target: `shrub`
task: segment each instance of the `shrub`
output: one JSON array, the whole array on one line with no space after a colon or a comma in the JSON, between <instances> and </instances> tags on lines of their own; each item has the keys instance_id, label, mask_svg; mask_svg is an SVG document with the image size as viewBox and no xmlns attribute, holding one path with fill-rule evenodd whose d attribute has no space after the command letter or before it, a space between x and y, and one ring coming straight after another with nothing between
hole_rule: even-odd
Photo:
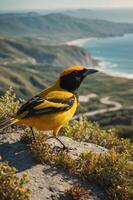
<instances>
[{"instance_id":1,"label":"shrub","mask_svg":"<svg viewBox=\"0 0 133 200\"><path fill-rule=\"evenodd\" d=\"M23 173L23 176L20 178L19 178L15 175L16 171L16 169L12 167L10 167L7 163L3 162L5 163L0 163L0 199L3 200L29 200L30 198L31 193L30 190L25 188L24 185L24 184L28 182L28 178L27 173Z\"/></svg>"},{"instance_id":2,"label":"shrub","mask_svg":"<svg viewBox=\"0 0 133 200\"><path fill-rule=\"evenodd\" d=\"M116 200L131 200L133 197L133 163L129 161L129 154L125 153L121 154L119 154L114 151L109 151L109 152L101 154L91 153L93 152L82 153L80 156L77 161L79 167L77 169L82 176L89 180L95 181L96 182L100 184L106 191L111 199Z\"/></svg>"},{"instance_id":3,"label":"shrub","mask_svg":"<svg viewBox=\"0 0 133 200\"><path fill-rule=\"evenodd\" d=\"M63 129L63 134L64 134L69 137L71 137L75 140L79 141L83 141L93 143L104 147L111 150L112 149L113 149L117 152L121 153L127 151L133 156L133 150L132 152L133 146L133 145L130 140L131 139L126 139L120 138L118 137L115 129L109 129L107 130L101 129L97 123L94 123L81 118L79 121L75 120L73 121Z\"/></svg>"},{"instance_id":4,"label":"shrub","mask_svg":"<svg viewBox=\"0 0 133 200\"><path fill-rule=\"evenodd\" d=\"M122 125L118 125L116 126L115 127L116 131L118 136L124 138L130 138L133 143L133 125L129 126Z\"/></svg>"},{"instance_id":5,"label":"shrub","mask_svg":"<svg viewBox=\"0 0 133 200\"><path fill-rule=\"evenodd\" d=\"M20 106L20 104L22 100L20 98L19 100L17 99L13 89L12 88L11 86L10 88L5 94L5 95L0 97L0 117L13 116L17 111Z\"/></svg>"},{"instance_id":6,"label":"shrub","mask_svg":"<svg viewBox=\"0 0 133 200\"><path fill-rule=\"evenodd\" d=\"M89 200L90 198L89 199L89 194L88 190L85 189L78 184L75 184L65 192L71 197L72 200Z\"/></svg>"}]
</instances>

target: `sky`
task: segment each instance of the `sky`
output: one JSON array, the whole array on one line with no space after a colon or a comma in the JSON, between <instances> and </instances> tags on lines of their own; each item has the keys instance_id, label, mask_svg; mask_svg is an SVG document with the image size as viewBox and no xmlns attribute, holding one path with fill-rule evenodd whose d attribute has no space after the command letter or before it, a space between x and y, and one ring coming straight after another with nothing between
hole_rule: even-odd
<instances>
[{"instance_id":1,"label":"sky","mask_svg":"<svg viewBox=\"0 0 133 200\"><path fill-rule=\"evenodd\" d=\"M69 9L78 8L87 8L85 9L94 8L128 8L133 8L133 0L0 0L0 10L23 10L28 9L32 10L41 9L66 9L71 8Z\"/></svg>"}]
</instances>

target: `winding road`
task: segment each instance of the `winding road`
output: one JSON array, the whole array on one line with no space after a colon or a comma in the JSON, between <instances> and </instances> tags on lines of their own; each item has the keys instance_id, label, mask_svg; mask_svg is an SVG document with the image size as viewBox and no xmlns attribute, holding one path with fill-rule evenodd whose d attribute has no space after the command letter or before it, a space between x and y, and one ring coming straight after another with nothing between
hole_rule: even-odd
<instances>
[{"instance_id":1,"label":"winding road","mask_svg":"<svg viewBox=\"0 0 133 200\"><path fill-rule=\"evenodd\" d=\"M111 97L109 96L105 97L102 97L100 100L101 103L107 105L111 105L111 107L107 108L103 108L98 110L90 111L89 113L89 111L85 113L80 114L73 117L75 118L72 119L76 119L81 117L82 116L88 117L89 116L93 116L98 114L102 114L107 112L111 112L119 110L122 108L122 105L118 102L110 100ZM93 97L94 99L94 94ZM84 97L86 97L85 95ZM88 98L88 95L87 96ZM83 99L83 96L82 97Z\"/></svg>"}]
</instances>

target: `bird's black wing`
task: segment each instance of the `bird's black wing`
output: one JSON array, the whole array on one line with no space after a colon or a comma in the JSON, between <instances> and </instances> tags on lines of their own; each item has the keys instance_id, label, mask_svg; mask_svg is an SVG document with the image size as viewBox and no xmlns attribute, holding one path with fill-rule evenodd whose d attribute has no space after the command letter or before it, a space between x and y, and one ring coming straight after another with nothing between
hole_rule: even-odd
<instances>
[{"instance_id":1,"label":"bird's black wing","mask_svg":"<svg viewBox=\"0 0 133 200\"><path fill-rule=\"evenodd\" d=\"M58 112L65 111L69 110L72 106L74 102L75 98L76 97L72 96L68 98L64 98L64 99L55 97L51 98L45 98L45 99L39 96L34 96L36 97L31 98L28 102L23 105L22 106L17 113L17 116L20 116L20 118L31 117L39 116L41 115L50 114Z\"/></svg>"},{"instance_id":2,"label":"bird's black wing","mask_svg":"<svg viewBox=\"0 0 133 200\"><path fill-rule=\"evenodd\" d=\"M33 108L35 108L33 107L39 105L39 104L44 102L44 99L38 96L35 96L31 98L31 99L21 106L17 113L17 115L20 115L27 111L28 111Z\"/></svg>"}]
</instances>

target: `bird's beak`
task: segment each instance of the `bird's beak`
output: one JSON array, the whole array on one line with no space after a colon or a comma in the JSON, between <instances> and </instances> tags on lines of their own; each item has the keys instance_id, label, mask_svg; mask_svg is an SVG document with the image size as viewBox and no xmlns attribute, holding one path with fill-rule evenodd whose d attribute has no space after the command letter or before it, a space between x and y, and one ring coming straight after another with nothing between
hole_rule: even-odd
<instances>
[{"instance_id":1,"label":"bird's beak","mask_svg":"<svg viewBox=\"0 0 133 200\"><path fill-rule=\"evenodd\" d=\"M85 73L84 71L84 76L90 75L95 73L99 71L95 69L86 69Z\"/></svg>"}]
</instances>

